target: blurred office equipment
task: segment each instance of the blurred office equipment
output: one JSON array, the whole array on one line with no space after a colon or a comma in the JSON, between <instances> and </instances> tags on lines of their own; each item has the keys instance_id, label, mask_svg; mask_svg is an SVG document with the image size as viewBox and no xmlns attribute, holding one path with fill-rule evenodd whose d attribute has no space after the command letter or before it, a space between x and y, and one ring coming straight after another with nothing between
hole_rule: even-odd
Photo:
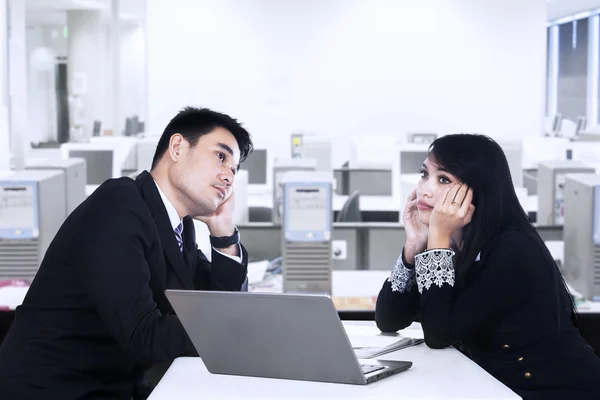
<instances>
[{"instance_id":1,"label":"blurred office equipment","mask_svg":"<svg viewBox=\"0 0 600 400\"><path fill-rule=\"evenodd\" d=\"M426 144L415 144L397 143L394 148L394 156L391 174L391 193L394 200L397 203L403 204L405 199L416 186L418 179L415 180L416 177L420 176L419 171L427 158L429 153L429 146ZM408 186L404 185L403 183L407 175L411 178L407 180ZM415 187L411 186L415 181Z\"/></svg>"},{"instance_id":2,"label":"blurred office equipment","mask_svg":"<svg viewBox=\"0 0 600 400\"><path fill-rule=\"evenodd\" d=\"M235 175L234 184L234 200L233 223L237 225L242 224L247 224L249 221L248 187L248 171L241 170Z\"/></svg>"},{"instance_id":3,"label":"blurred office equipment","mask_svg":"<svg viewBox=\"0 0 600 400\"><path fill-rule=\"evenodd\" d=\"M394 151L399 140L394 135L364 135L351 138L350 143L350 152L349 169L368 169L391 170L394 157Z\"/></svg>"},{"instance_id":4,"label":"blurred office equipment","mask_svg":"<svg viewBox=\"0 0 600 400\"><path fill-rule=\"evenodd\" d=\"M567 150L570 143L569 139L565 138L557 137L531 136L525 136L522 141L522 150L523 154L522 163L522 169L528 169L537 168L539 163L543 161L559 161L567 159Z\"/></svg>"},{"instance_id":5,"label":"blurred office equipment","mask_svg":"<svg viewBox=\"0 0 600 400\"><path fill-rule=\"evenodd\" d=\"M115 151L110 148L92 148L85 146L70 146L64 149L65 158L81 158L85 160L86 164L86 185L99 185L108 179L119 177L121 173L118 163L115 159L116 158Z\"/></svg>"},{"instance_id":6,"label":"blurred office equipment","mask_svg":"<svg viewBox=\"0 0 600 400\"><path fill-rule=\"evenodd\" d=\"M576 120L576 130L575 132L577 137L578 135L586 129L587 125L587 118L584 116L578 116Z\"/></svg>"},{"instance_id":7,"label":"blurred office equipment","mask_svg":"<svg viewBox=\"0 0 600 400\"><path fill-rule=\"evenodd\" d=\"M56 80L55 78L56 89L57 137L57 142L62 144L70 141L70 114L69 99L68 84L67 59L60 59L56 65Z\"/></svg>"},{"instance_id":8,"label":"blurred office equipment","mask_svg":"<svg viewBox=\"0 0 600 400\"><path fill-rule=\"evenodd\" d=\"M565 180L565 203L564 236L564 256L565 262L563 273L568 283L572 285L574 289L588 299L600 300L600 175L594 174L568 174Z\"/></svg>"},{"instance_id":9,"label":"blurred office equipment","mask_svg":"<svg viewBox=\"0 0 600 400\"><path fill-rule=\"evenodd\" d=\"M435 133L427 133L413 132L409 132L407 135L407 142L413 144L424 144L429 145L435 141L437 139L438 135Z\"/></svg>"},{"instance_id":10,"label":"blurred office equipment","mask_svg":"<svg viewBox=\"0 0 600 400\"><path fill-rule=\"evenodd\" d=\"M65 216L67 216L86 199L86 193L85 189L86 185L87 171L85 160L80 158L70 158L68 159L27 159L25 167L28 170L55 170L64 172L62 177L64 181L65 193L64 198Z\"/></svg>"},{"instance_id":11,"label":"blurred office equipment","mask_svg":"<svg viewBox=\"0 0 600 400\"><path fill-rule=\"evenodd\" d=\"M161 136L144 136L138 140L136 149L137 153L137 170L140 171L146 170L150 170L152 165L152 161L159 141Z\"/></svg>"},{"instance_id":12,"label":"blurred office equipment","mask_svg":"<svg viewBox=\"0 0 600 400\"><path fill-rule=\"evenodd\" d=\"M363 222L363 220L360 208L360 192L354 191L348 198L345 202L336 219L336 222Z\"/></svg>"},{"instance_id":13,"label":"blurred office equipment","mask_svg":"<svg viewBox=\"0 0 600 400\"><path fill-rule=\"evenodd\" d=\"M573 160L585 163L585 164L596 169L600 173L600 141L583 141L579 140L570 142L567 148L567 159Z\"/></svg>"},{"instance_id":14,"label":"blurred office equipment","mask_svg":"<svg viewBox=\"0 0 600 400\"><path fill-rule=\"evenodd\" d=\"M134 134L134 122L132 117L128 117L125 119L125 123L124 136L133 136Z\"/></svg>"},{"instance_id":15,"label":"blurred office equipment","mask_svg":"<svg viewBox=\"0 0 600 400\"><path fill-rule=\"evenodd\" d=\"M316 162L316 171L332 171L332 142L330 138L313 134L293 134L291 137L291 158L301 158L314 159Z\"/></svg>"},{"instance_id":16,"label":"blurred office equipment","mask_svg":"<svg viewBox=\"0 0 600 400\"><path fill-rule=\"evenodd\" d=\"M116 150L118 159L120 159L119 164L119 168L121 172L125 171L127 173L137 170L138 163L137 158L137 147L139 139L135 137L113 136L103 136L99 137L94 137L90 138L89 143L93 145L101 145L111 146Z\"/></svg>"},{"instance_id":17,"label":"blurred office equipment","mask_svg":"<svg viewBox=\"0 0 600 400\"><path fill-rule=\"evenodd\" d=\"M576 122L569 119L564 118L561 123L561 128L559 133L560 137L566 138L570 140L576 139L577 135L577 124Z\"/></svg>"},{"instance_id":18,"label":"blurred office equipment","mask_svg":"<svg viewBox=\"0 0 600 400\"><path fill-rule=\"evenodd\" d=\"M268 174L269 168L268 157L268 153L267 149L261 149L259 148L254 150L240 165L240 170L244 170L248 171L248 179L249 187L248 185L249 194L267 194L271 190Z\"/></svg>"},{"instance_id":19,"label":"blurred office equipment","mask_svg":"<svg viewBox=\"0 0 600 400\"><path fill-rule=\"evenodd\" d=\"M552 121L551 129L551 133L554 135L558 135L559 134L562 127L562 122L563 118L561 113L556 113Z\"/></svg>"},{"instance_id":20,"label":"blurred office equipment","mask_svg":"<svg viewBox=\"0 0 600 400\"><path fill-rule=\"evenodd\" d=\"M313 159L301 158L293 158L291 159L275 159L273 167L273 188L272 192L273 198L272 216L271 221L276 224L280 224L282 219L283 209L283 197L282 178L286 172L293 171L315 171L317 167L317 161Z\"/></svg>"},{"instance_id":21,"label":"blurred office equipment","mask_svg":"<svg viewBox=\"0 0 600 400\"><path fill-rule=\"evenodd\" d=\"M499 140L498 143L501 147L504 153L508 163L513 184L515 188L523 187L523 146L521 141L505 141Z\"/></svg>"},{"instance_id":22,"label":"blurred office equipment","mask_svg":"<svg viewBox=\"0 0 600 400\"><path fill-rule=\"evenodd\" d=\"M301 158L302 156L302 151L303 134L301 133L291 134L291 157L294 158Z\"/></svg>"},{"instance_id":23,"label":"blurred office equipment","mask_svg":"<svg viewBox=\"0 0 600 400\"><path fill-rule=\"evenodd\" d=\"M537 223L541 225L551 226L558 225L563 225L565 212L565 200L564 195L565 175L572 173L588 173L593 174L595 170L583 163L572 160L567 160L563 161L545 161L539 163L537 184L538 200Z\"/></svg>"},{"instance_id":24,"label":"blurred office equipment","mask_svg":"<svg viewBox=\"0 0 600 400\"><path fill-rule=\"evenodd\" d=\"M66 217L64 207L56 207L65 203L65 182L62 171L54 170L22 170L6 172L0 175L0 279L21 279L32 280L37 272L47 249Z\"/></svg>"},{"instance_id":25,"label":"blurred office equipment","mask_svg":"<svg viewBox=\"0 0 600 400\"><path fill-rule=\"evenodd\" d=\"M392 175L392 170L385 168L353 168L348 170L348 193L352 193L358 190L362 195L375 196L388 196L392 195L391 179Z\"/></svg>"},{"instance_id":26,"label":"blurred office equipment","mask_svg":"<svg viewBox=\"0 0 600 400\"><path fill-rule=\"evenodd\" d=\"M101 121L99 120L94 120L93 124L92 135L93 137L97 137L101 136Z\"/></svg>"},{"instance_id":27,"label":"blurred office equipment","mask_svg":"<svg viewBox=\"0 0 600 400\"><path fill-rule=\"evenodd\" d=\"M282 176L284 205L282 231L283 291L288 292L298 292L331 293L331 279L332 261L331 257L332 223L332 178L330 174L319 172L292 171L286 173Z\"/></svg>"}]
</instances>

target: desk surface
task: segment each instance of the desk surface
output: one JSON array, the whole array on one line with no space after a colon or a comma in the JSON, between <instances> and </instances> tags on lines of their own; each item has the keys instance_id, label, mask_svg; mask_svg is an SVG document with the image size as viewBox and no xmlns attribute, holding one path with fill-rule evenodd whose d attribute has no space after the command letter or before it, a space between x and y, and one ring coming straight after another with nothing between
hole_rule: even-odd
<instances>
[{"instance_id":1,"label":"desk surface","mask_svg":"<svg viewBox=\"0 0 600 400\"><path fill-rule=\"evenodd\" d=\"M368 385L352 385L234 376L210 374L200 358L178 358L171 366L148 400L216 399L230 398L241 399L282 399L286 398L319 399L496 399L521 399L517 395L465 356L453 348L435 350L428 348L425 343L385 355L379 358L391 360L411 360L413 365L409 370ZM373 336L379 332L373 323L347 321L344 325L350 338L356 335ZM421 330L416 324L408 330Z\"/></svg>"}]
</instances>

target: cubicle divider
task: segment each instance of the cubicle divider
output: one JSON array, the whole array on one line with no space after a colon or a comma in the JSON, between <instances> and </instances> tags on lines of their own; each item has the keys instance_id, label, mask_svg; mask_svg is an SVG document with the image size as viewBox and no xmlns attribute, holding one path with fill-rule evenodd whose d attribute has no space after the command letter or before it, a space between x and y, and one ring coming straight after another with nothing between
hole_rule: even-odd
<instances>
[{"instance_id":1,"label":"cubicle divider","mask_svg":"<svg viewBox=\"0 0 600 400\"><path fill-rule=\"evenodd\" d=\"M335 259L333 265L335 270L391 270L399 255L406 239L405 229L401 223L333 223L333 240L346 240L347 255L345 259ZM242 236L242 241L248 252L250 261L272 260L281 256L281 226L269 223L250 223L237 226ZM562 226L541 226L537 228L543 240L562 240Z\"/></svg>"}]
</instances>

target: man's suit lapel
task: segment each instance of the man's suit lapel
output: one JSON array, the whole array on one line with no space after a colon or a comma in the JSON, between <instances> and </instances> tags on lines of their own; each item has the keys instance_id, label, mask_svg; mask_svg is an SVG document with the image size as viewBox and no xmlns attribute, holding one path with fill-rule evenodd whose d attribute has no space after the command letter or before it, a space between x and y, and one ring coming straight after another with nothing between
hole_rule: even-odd
<instances>
[{"instance_id":1,"label":"man's suit lapel","mask_svg":"<svg viewBox=\"0 0 600 400\"><path fill-rule=\"evenodd\" d=\"M136 179L141 185L143 197L150 209L158 229L161 242L163 249L169 263L179 278L185 289L193 289L193 270L187 266L181 253L164 204L152 177L147 171L143 171Z\"/></svg>"}]
</instances>

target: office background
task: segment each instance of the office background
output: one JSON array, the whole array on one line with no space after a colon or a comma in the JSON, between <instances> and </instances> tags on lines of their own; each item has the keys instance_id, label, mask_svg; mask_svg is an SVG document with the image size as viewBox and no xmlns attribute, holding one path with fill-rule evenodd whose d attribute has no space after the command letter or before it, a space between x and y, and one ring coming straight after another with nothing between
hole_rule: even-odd
<instances>
[{"instance_id":1,"label":"office background","mask_svg":"<svg viewBox=\"0 0 600 400\"><path fill-rule=\"evenodd\" d=\"M335 223L354 223L358 225L334 225L334 239L345 241L344 257L334 260L334 270L389 270L404 237L399 216L406 190L412 186L427 143L414 143L414 134L439 136L459 132L482 132L500 141L507 153L525 210L543 213L541 232L546 241L562 241L562 226L551 219L553 193L534 198L545 185L537 185L538 161L593 158L594 149L599 149L600 0L326 0L169 0L0 0L0 53L8 56L0 59L0 177L7 171L57 166L57 159L76 158L85 161L59 165L67 178L66 203L77 204L107 178L134 175L148 167L159 135L176 112L186 105L206 106L232 115L244 123L253 136L256 151L243 167L249 174L239 176L243 212L239 221L253 261L276 259L281 253L278 201L274 184L276 167L300 169L278 161L295 156L293 135L303 135L304 153L311 152L321 168L331 170L336 179L333 212ZM69 190L84 183L85 193L70 195Z\"/></svg>"}]
</instances>

